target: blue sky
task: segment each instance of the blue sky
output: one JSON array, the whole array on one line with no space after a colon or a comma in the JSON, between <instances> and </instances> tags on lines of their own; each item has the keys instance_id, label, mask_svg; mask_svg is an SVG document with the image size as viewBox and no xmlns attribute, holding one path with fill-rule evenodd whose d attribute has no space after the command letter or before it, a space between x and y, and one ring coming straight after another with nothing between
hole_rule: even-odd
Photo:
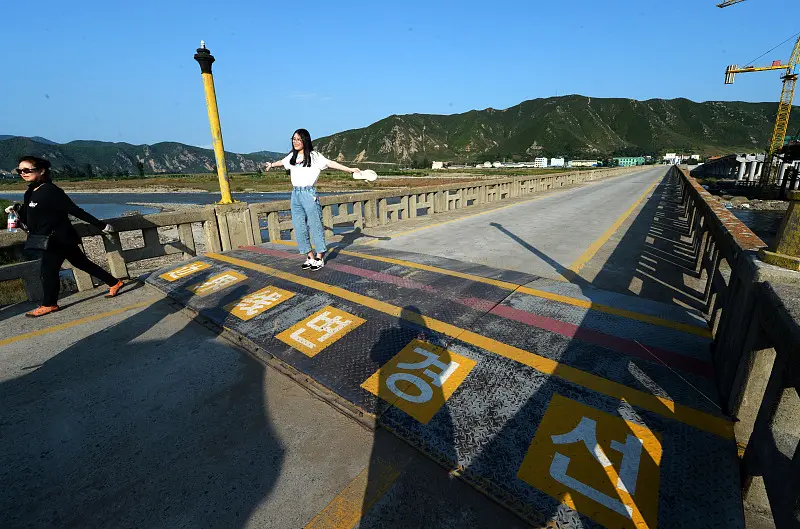
<instances>
[{"instance_id":1,"label":"blue sky","mask_svg":"<svg viewBox=\"0 0 800 529\"><path fill-rule=\"evenodd\" d=\"M293 129L307 127L314 138L367 125L393 114L419 113L450 114L491 107L503 109L529 99L576 93L595 97L660 98L685 97L696 101L717 100L776 101L780 92L779 72L740 75L732 87L722 84L726 64L744 64L799 31L797 17L781 16L794 0L750 0L722 10L714 6L717 0L574 0L569 2L440 0L288 2L138 0L134 2L83 0L76 2L7 0L3 9L7 26L3 60L7 77L0 90L0 134L40 135L61 143L81 138L142 144L169 140L207 147L211 142L199 67L192 57L202 38L216 58L214 73L226 151L287 150ZM791 41L758 61L785 60L791 51Z\"/></svg>"}]
</instances>

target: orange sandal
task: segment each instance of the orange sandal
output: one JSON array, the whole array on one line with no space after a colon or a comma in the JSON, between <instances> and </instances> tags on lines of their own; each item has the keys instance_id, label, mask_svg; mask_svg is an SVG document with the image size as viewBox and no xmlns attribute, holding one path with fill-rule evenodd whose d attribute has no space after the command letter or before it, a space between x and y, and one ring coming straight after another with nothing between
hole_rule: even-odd
<instances>
[{"instance_id":1,"label":"orange sandal","mask_svg":"<svg viewBox=\"0 0 800 529\"><path fill-rule=\"evenodd\" d=\"M33 310L26 313L26 317L34 318L46 315L56 311L60 310L60 306L54 305L56 306L40 306Z\"/></svg>"},{"instance_id":2,"label":"orange sandal","mask_svg":"<svg viewBox=\"0 0 800 529\"><path fill-rule=\"evenodd\" d=\"M105 296L105 297L110 298L114 297L118 294L120 290L124 285L123 281L119 280L116 284L110 287L109 286L109 291Z\"/></svg>"}]
</instances>

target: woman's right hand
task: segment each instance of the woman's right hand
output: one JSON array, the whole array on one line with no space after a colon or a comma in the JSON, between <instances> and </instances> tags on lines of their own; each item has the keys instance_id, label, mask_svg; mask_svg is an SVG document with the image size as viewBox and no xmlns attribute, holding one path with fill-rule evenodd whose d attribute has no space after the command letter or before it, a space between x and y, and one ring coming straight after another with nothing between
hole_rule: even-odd
<instances>
[{"instance_id":1,"label":"woman's right hand","mask_svg":"<svg viewBox=\"0 0 800 529\"><path fill-rule=\"evenodd\" d=\"M267 162L266 169L266 171L270 171L270 170L272 167L272 162Z\"/></svg>"},{"instance_id":2,"label":"woman's right hand","mask_svg":"<svg viewBox=\"0 0 800 529\"><path fill-rule=\"evenodd\" d=\"M5 210L4 210L6 214L10 214L12 211L16 211L18 206L18 204L14 204L5 208Z\"/></svg>"}]
</instances>

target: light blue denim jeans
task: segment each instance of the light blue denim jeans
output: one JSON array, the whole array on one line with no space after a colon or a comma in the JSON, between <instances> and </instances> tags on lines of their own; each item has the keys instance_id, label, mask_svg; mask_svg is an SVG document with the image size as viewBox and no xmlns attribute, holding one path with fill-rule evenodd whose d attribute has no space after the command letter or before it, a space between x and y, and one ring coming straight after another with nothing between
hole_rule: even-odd
<instances>
[{"instance_id":1,"label":"light blue denim jeans","mask_svg":"<svg viewBox=\"0 0 800 529\"><path fill-rule=\"evenodd\" d=\"M324 229L322 221L322 210L315 187L293 187L291 198L291 211L293 224L299 252L304 255L312 251L309 239L309 231L316 252L322 254L327 250L324 235Z\"/></svg>"}]
</instances>

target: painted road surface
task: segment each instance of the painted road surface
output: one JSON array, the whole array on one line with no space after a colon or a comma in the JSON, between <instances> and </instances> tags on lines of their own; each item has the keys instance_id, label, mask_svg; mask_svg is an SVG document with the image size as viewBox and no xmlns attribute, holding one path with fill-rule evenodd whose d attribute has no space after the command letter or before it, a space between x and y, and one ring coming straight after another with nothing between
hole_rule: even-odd
<instances>
[{"instance_id":1,"label":"painted road surface","mask_svg":"<svg viewBox=\"0 0 800 529\"><path fill-rule=\"evenodd\" d=\"M617 221L622 220L651 193L667 172L667 167L656 167L539 197L484 214L467 217L444 224L393 235L391 240L370 242L377 247L407 251L524 272L552 278L563 278L570 267L584 265L598 248L592 244L604 242L603 235L610 236L618 226Z\"/></svg>"},{"instance_id":2,"label":"painted road surface","mask_svg":"<svg viewBox=\"0 0 800 529\"><path fill-rule=\"evenodd\" d=\"M254 354L277 359L314 387L332 393L330 400L347 414L374 421L535 525L557 520L561 527L667 528L676 527L740 528L744 526L732 422L719 411L710 364L707 330L697 316L678 307L473 263L373 248L337 252L319 272L302 271L294 248L270 243L219 254L208 254L180 266L168 267L150 276L148 283L242 339ZM398 520L383 527L408 527Z\"/></svg>"},{"instance_id":3,"label":"painted road surface","mask_svg":"<svg viewBox=\"0 0 800 529\"><path fill-rule=\"evenodd\" d=\"M359 526L365 529L404 527L470 528L526 527L521 519L449 473L387 431L370 431L340 413L270 365L242 351L180 311L180 306L151 288L133 284L114 299L104 299L105 287L60 299L63 310L35 321L23 316L34 304L26 303L0 309L0 528L79 528L292 528L327 529ZM232 314L245 320L262 308L278 305L284 291L259 292Z\"/></svg>"}]
</instances>

